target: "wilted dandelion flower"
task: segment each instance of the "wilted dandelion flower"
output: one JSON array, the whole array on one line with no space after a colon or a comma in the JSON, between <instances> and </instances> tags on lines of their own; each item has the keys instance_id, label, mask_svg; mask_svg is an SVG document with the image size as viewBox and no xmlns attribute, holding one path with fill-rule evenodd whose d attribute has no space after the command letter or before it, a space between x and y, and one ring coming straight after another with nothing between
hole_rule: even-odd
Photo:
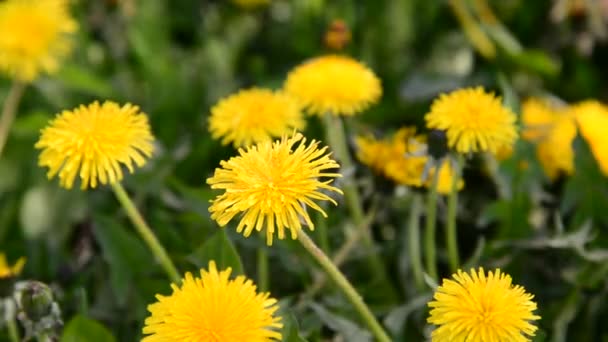
<instances>
[{"instance_id":1,"label":"wilted dandelion flower","mask_svg":"<svg viewBox=\"0 0 608 342\"><path fill-rule=\"evenodd\" d=\"M279 141L272 142L266 141L246 149L239 149L239 156L221 162L221 168L216 169L213 177L206 179L213 189L221 189L226 191L214 199L209 209L211 216L220 226L224 226L237 215L241 215L237 231L247 237L253 230L260 231L265 228L268 246L272 244L274 232L278 229L278 239L284 239L285 229L290 230L292 239L297 239L297 234L304 222L312 230L314 226L307 211L306 206L327 215L314 201L321 200L336 203L330 196L322 192L323 190L341 193L339 189L329 185L339 174L325 171L340 167L326 152L327 147L318 148L319 143L313 140L310 144L306 144L306 140L301 133L296 133L291 137L284 137ZM319 178L331 178L323 181Z\"/></svg>"},{"instance_id":2,"label":"wilted dandelion flower","mask_svg":"<svg viewBox=\"0 0 608 342\"><path fill-rule=\"evenodd\" d=\"M380 81L371 70L359 62L349 57L334 55L328 55L309 60L293 69L289 74L284 86L285 90L300 100L310 113L321 115L328 113L335 115L354 115L366 109L372 104L377 102L381 96L382 92Z\"/></svg>"},{"instance_id":3,"label":"wilted dandelion flower","mask_svg":"<svg viewBox=\"0 0 608 342\"><path fill-rule=\"evenodd\" d=\"M0 2L0 70L10 76L22 81L33 81L41 72L52 73L57 70L61 59L70 52L71 46L69 35L77 30L77 23L70 17L67 0L6 0Z\"/></svg>"},{"instance_id":4,"label":"wilted dandelion flower","mask_svg":"<svg viewBox=\"0 0 608 342\"><path fill-rule=\"evenodd\" d=\"M231 342L243 341L254 342L280 341L282 336L278 330L282 327L281 318L274 315L278 309L277 301L267 293L258 293L256 287L252 281L242 275L230 280L231 268L218 272L215 262L211 260L208 271L201 269L201 278L196 278L190 273L186 273L181 286L172 283L173 293L169 296L157 295L158 302L147 306L151 314L145 321L144 334L149 335L143 338L141 342L179 342L183 341L210 342L220 341Z\"/></svg>"},{"instance_id":5,"label":"wilted dandelion flower","mask_svg":"<svg viewBox=\"0 0 608 342\"><path fill-rule=\"evenodd\" d=\"M209 129L215 139L222 138L222 144L232 143L236 147L245 147L265 140L269 140L290 133L295 129L300 130L304 128L306 124L298 104L292 97L282 92L274 92L268 89L253 88L247 90L243 90L222 100L211 109L211 115L209 119Z\"/></svg>"},{"instance_id":6,"label":"wilted dandelion flower","mask_svg":"<svg viewBox=\"0 0 608 342\"><path fill-rule=\"evenodd\" d=\"M545 173L549 179L555 180L561 172L569 175L574 172L574 153L573 142L577 133L574 117L571 112L567 107L561 108L554 107L547 101L540 99L532 98L525 101L522 105L522 123L524 127L522 131L522 137L537 144L537 155Z\"/></svg>"},{"instance_id":7,"label":"wilted dandelion flower","mask_svg":"<svg viewBox=\"0 0 608 342\"><path fill-rule=\"evenodd\" d=\"M11 278L20 274L25 264L25 258L19 258L12 266L8 264L6 257L4 253L0 252L0 279Z\"/></svg>"},{"instance_id":8,"label":"wilted dandelion flower","mask_svg":"<svg viewBox=\"0 0 608 342\"><path fill-rule=\"evenodd\" d=\"M122 106L110 101L100 104L95 102L87 106L82 105L74 110L62 112L42 130L41 136L35 147L42 150L39 159L39 165L49 168L47 175L50 179L58 174L60 185L68 189L72 188L75 179L78 175L81 180L81 189L95 188L99 183L103 184L119 182L123 177L122 165L132 173L135 165L141 167L152 154L154 138L151 133L147 116L139 111L139 107L129 104Z\"/></svg>"},{"instance_id":9,"label":"wilted dandelion flower","mask_svg":"<svg viewBox=\"0 0 608 342\"><path fill-rule=\"evenodd\" d=\"M605 105L596 101L589 100L580 103L573 106L573 112L576 118L581 134L588 144L603 174L608 176L608 114L608 107Z\"/></svg>"},{"instance_id":10,"label":"wilted dandelion flower","mask_svg":"<svg viewBox=\"0 0 608 342\"><path fill-rule=\"evenodd\" d=\"M513 285L511 277L498 269L485 275L484 269L480 267L478 272L471 268L470 274L460 271L453 275L453 279L444 279L442 285L438 287L434 295L434 300L427 304L431 309L427 322L439 326L432 332L432 341L437 342L465 341L476 342L502 341L517 342L529 341L528 336L534 336L537 327L529 322L541 318L532 312L537 309L536 303L532 301L533 295L526 293L524 288L518 285Z\"/></svg>"},{"instance_id":11,"label":"wilted dandelion flower","mask_svg":"<svg viewBox=\"0 0 608 342\"><path fill-rule=\"evenodd\" d=\"M453 178L455 175L452 164L449 160L445 160L440 164L437 185L437 190L439 194L447 195L451 193L452 191ZM436 167L433 167L430 171L428 179L425 183L425 187L430 187L432 183L431 180L434 175L436 171ZM461 190L464 186L464 181L462 178L457 181L456 187L457 191Z\"/></svg>"},{"instance_id":12,"label":"wilted dandelion flower","mask_svg":"<svg viewBox=\"0 0 608 342\"><path fill-rule=\"evenodd\" d=\"M460 89L447 94L442 94L433 103L430 111L425 117L428 128L446 131L448 147L459 153L467 153L488 151L495 154L503 147L512 145L517 137L517 133L515 123L516 117L512 111L502 105L500 98L490 93L486 93L482 87Z\"/></svg>"}]
</instances>

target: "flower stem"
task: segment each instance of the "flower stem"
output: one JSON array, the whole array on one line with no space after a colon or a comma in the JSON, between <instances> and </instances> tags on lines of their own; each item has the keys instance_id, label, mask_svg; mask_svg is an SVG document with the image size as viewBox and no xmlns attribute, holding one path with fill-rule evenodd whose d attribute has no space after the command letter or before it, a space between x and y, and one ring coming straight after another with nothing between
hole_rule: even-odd
<instances>
[{"instance_id":1,"label":"flower stem","mask_svg":"<svg viewBox=\"0 0 608 342\"><path fill-rule=\"evenodd\" d=\"M316 217L317 219L315 223L315 227L318 235L319 243L321 248L325 254L330 255L331 253L331 248L330 246L326 220L325 219L320 212L316 212Z\"/></svg>"},{"instance_id":2,"label":"flower stem","mask_svg":"<svg viewBox=\"0 0 608 342\"><path fill-rule=\"evenodd\" d=\"M419 222L422 205L420 195L415 194L413 197L408 225L408 231L407 235L408 239L408 250L416 287L421 291L424 287L423 267L420 252L420 229Z\"/></svg>"},{"instance_id":3,"label":"flower stem","mask_svg":"<svg viewBox=\"0 0 608 342\"><path fill-rule=\"evenodd\" d=\"M456 217L457 215L458 191L458 183L461 177L462 170L464 163L464 155L458 154L457 161L453 174L451 191L448 200L447 220L446 231L446 240L449 264L451 272L456 272L460 265L458 248L457 237Z\"/></svg>"},{"instance_id":4,"label":"flower stem","mask_svg":"<svg viewBox=\"0 0 608 342\"><path fill-rule=\"evenodd\" d=\"M118 200L121 204L141 237L148 246L162 266L169 277L174 283L179 284L181 279L175 266L169 257L166 251L162 245L158 240L133 203L120 183L118 182L112 184L112 188Z\"/></svg>"},{"instance_id":5,"label":"flower stem","mask_svg":"<svg viewBox=\"0 0 608 342\"><path fill-rule=\"evenodd\" d=\"M316 246L311 238L302 230L298 232L298 240L302 245L317 261L329 276L336 284L355 308L370 329L377 341L384 342L391 342L390 338L376 319L370 309L363 301L361 297L347 279L324 253L321 249Z\"/></svg>"},{"instance_id":6,"label":"flower stem","mask_svg":"<svg viewBox=\"0 0 608 342\"><path fill-rule=\"evenodd\" d=\"M435 166L436 171L432 173L431 186L428 191L427 197L426 210L425 246L426 270L428 274L433 280L437 280L436 252L435 248L436 224L437 194L438 177L441 161Z\"/></svg>"},{"instance_id":7,"label":"flower stem","mask_svg":"<svg viewBox=\"0 0 608 342\"><path fill-rule=\"evenodd\" d=\"M16 115L19 103L21 99L25 89L25 84L17 81L14 81L12 85L6 98L2 108L2 112L0 118L0 157L1 157L5 145L8 138L9 132Z\"/></svg>"},{"instance_id":8,"label":"flower stem","mask_svg":"<svg viewBox=\"0 0 608 342\"><path fill-rule=\"evenodd\" d=\"M341 166L341 168L346 175L343 187L344 195L355 226L358 227L364 227L365 223L365 216L358 190L354 180L354 172L355 168L349 153L344 127L341 117L329 113L324 114L324 122L327 140ZM368 229L361 235L361 239L367 251L372 251L369 256L370 269L376 274L377 278L383 281L387 281L385 266L383 262L373 250L373 241Z\"/></svg>"},{"instance_id":9,"label":"flower stem","mask_svg":"<svg viewBox=\"0 0 608 342\"><path fill-rule=\"evenodd\" d=\"M257 250L257 276L258 274L257 285L261 292L267 292L269 287L269 265L268 254L266 246L259 246Z\"/></svg>"},{"instance_id":10,"label":"flower stem","mask_svg":"<svg viewBox=\"0 0 608 342\"><path fill-rule=\"evenodd\" d=\"M14 317L8 318L7 325L9 337L11 342L20 342L20 339L18 330L16 322Z\"/></svg>"}]
</instances>

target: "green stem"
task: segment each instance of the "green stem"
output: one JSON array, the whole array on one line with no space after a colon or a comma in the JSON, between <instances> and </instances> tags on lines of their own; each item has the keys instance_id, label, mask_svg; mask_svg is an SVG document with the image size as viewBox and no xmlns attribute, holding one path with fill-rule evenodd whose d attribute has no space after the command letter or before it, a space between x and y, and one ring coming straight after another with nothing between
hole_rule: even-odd
<instances>
[{"instance_id":1,"label":"green stem","mask_svg":"<svg viewBox=\"0 0 608 342\"><path fill-rule=\"evenodd\" d=\"M317 219L315 223L315 229L317 233L319 241L319 245L325 254L330 255L331 253L331 248L330 246L326 219L322 215L320 212L314 212Z\"/></svg>"},{"instance_id":2,"label":"green stem","mask_svg":"<svg viewBox=\"0 0 608 342\"><path fill-rule=\"evenodd\" d=\"M135 228L141 237L148 246L162 266L169 277L174 283L179 284L181 279L177 270L167 253L135 206L120 183L118 182L112 184L112 188L118 200L123 207Z\"/></svg>"},{"instance_id":3,"label":"green stem","mask_svg":"<svg viewBox=\"0 0 608 342\"><path fill-rule=\"evenodd\" d=\"M13 342L20 342L19 332L17 326L14 316L7 320L7 325L10 341Z\"/></svg>"},{"instance_id":4,"label":"green stem","mask_svg":"<svg viewBox=\"0 0 608 342\"><path fill-rule=\"evenodd\" d=\"M269 288L269 265L268 254L266 246L259 246L257 250L257 276L258 274L257 285L261 292L267 292Z\"/></svg>"},{"instance_id":5,"label":"green stem","mask_svg":"<svg viewBox=\"0 0 608 342\"><path fill-rule=\"evenodd\" d=\"M426 269L429 276L436 281L437 279L436 250L435 242L436 230L437 191L438 179L438 171L432 173L431 185L428 190L426 208L426 217L425 242L425 247ZM434 168L439 171L441 164L441 159Z\"/></svg>"},{"instance_id":6,"label":"green stem","mask_svg":"<svg viewBox=\"0 0 608 342\"><path fill-rule=\"evenodd\" d=\"M408 250L416 287L420 290L424 289L424 284L423 267L420 252L420 229L419 222L422 206L420 195L415 194L413 197L408 225Z\"/></svg>"},{"instance_id":7,"label":"green stem","mask_svg":"<svg viewBox=\"0 0 608 342\"><path fill-rule=\"evenodd\" d=\"M317 247L309 236L302 230L298 232L298 240L302 245L317 261L325 271L329 277L333 280L340 289L355 308L370 329L377 341L384 342L390 342L391 340L371 311L348 280L324 253Z\"/></svg>"},{"instance_id":8,"label":"green stem","mask_svg":"<svg viewBox=\"0 0 608 342\"><path fill-rule=\"evenodd\" d=\"M14 81L12 85L7 96L3 105L2 112L0 118L0 159L5 145L8 138L9 133L17 112L18 106L24 92L25 88L25 84L17 81Z\"/></svg>"},{"instance_id":9,"label":"green stem","mask_svg":"<svg viewBox=\"0 0 608 342\"><path fill-rule=\"evenodd\" d=\"M347 173L347 175L344 180L343 188L345 199L353 220L355 226L358 227L364 226L365 222L365 217L364 212L357 187L354 181L354 173L355 167L348 150L344 126L341 117L329 113L325 113L324 118L326 137L337 159L341 165L341 169ZM387 281L386 270L383 262L375 252L373 252L374 244L368 228L361 236L361 240L368 251L373 251L369 255L370 270L375 273L377 278L383 281Z\"/></svg>"},{"instance_id":10,"label":"green stem","mask_svg":"<svg viewBox=\"0 0 608 342\"><path fill-rule=\"evenodd\" d=\"M451 272L456 272L460 266L457 238L457 226L456 221L457 215L458 193L458 183L461 177L462 170L464 163L464 155L459 154L457 158L457 164L453 170L451 191L448 200L448 201L446 232L446 240L449 264Z\"/></svg>"}]
</instances>

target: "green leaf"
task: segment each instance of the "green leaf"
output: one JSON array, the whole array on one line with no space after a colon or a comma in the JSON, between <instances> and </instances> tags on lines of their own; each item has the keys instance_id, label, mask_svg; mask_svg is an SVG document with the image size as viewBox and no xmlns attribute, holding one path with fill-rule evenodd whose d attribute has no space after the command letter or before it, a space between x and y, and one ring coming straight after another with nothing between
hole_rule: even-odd
<instances>
[{"instance_id":1,"label":"green leaf","mask_svg":"<svg viewBox=\"0 0 608 342\"><path fill-rule=\"evenodd\" d=\"M58 75L58 77L65 86L74 90L81 91L104 98L112 98L113 90L107 81L99 77L85 68L72 64L66 64L61 69Z\"/></svg>"},{"instance_id":2,"label":"green leaf","mask_svg":"<svg viewBox=\"0 0 608 342\"><path fill-rule=\"evenodd\" d=\"M319 304L311 303L310 305L322 321L331 329L343 335L345 341L356 342L371 342L373 339L370 333L352 321L344 317L331 312Z\"/></svg>"},{"instance_id":3,"label":"green leaf","mask_svg":"<svg viewBox=\"0 0 608 342\"><path fill-rule=\"evenodd\" d=\"M243 274L242 262L238 253L231 241L227 236L225 230L221 229L205 242L188 257L191 262L198 267L203 268L207 268L210 260L214 260L219 270L229 267L233 268L233 274Z\"/></svg>"},{"instance_id":4,"label":"green leaf","mask_svg":"<svg viewBox=\"0 0 608 342\"><path fill-rule=\"evenodd\" d=\"M110 331L103 325L96 321L81 315L77 315L68 322L61 338L60 342L80 342L84 341L91 342L115 342L116 340Z\"/></svg>"},{"instance_id":5,"label":"green leaf","mask_svg":"<svg viewBox=\"0 0 608 342\"><path fill-rule=\"evenodd\" d=\"M110 267L109 277L119 305L124 306L127 301L127 297L129 293L129 289L137 275L143 270L142 265L146 265L145 270L153 264L151 261L152 257L145 248L137 237L113 220L106 217L97 217L95 221L94 232L95 237L100 244L104 258Z\"/></svg>"},{"instance_id":6,"label":"green leaf","mask_svg":"<svg viewBox=\"0 0 608 342\"><path fill-rule=\"evenodd\" d=\"M283 342L307 342L307 340L300 335L299 330L298 323L295 317L291 312L286 312L282 317L282 322L284 326L282 334L283 336Z\"/></svg>"}]
</instances>

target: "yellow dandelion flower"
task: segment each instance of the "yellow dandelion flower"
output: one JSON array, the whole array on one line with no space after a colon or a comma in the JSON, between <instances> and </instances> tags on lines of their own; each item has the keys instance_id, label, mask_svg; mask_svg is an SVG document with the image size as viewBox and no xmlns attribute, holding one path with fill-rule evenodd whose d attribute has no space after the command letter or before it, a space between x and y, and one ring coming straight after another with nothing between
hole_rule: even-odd
<instances>
[{"instance_id":1,"label":"yellow dandelion flower","mask_svg":"<svg viewBox=\"0 0 608 342\"><path fill-rule=\"evenodd\" d=\"M282 335L278 330L282 327L281 318L274 315L279 308L276 299L270 297L270 293L257 293L256 287L252 281L242 275L230 280L231 268L218 272L215 262L211 260L208 271L201 269L201 278L196 278L190 273L186 273L181 285L172 284L173 293L169 296L156 295L158 302L149 305L148 310L151 314L145 321L144 334L149 335L143 338L142 342L179 342L183 341L212 342L218 341L227 342L239 342L243 341L254 342L281 341Z\"/></svg>"},{"instance_id":2,"label":"yellow dandelion flower","mask_svg":"<svg viewBox=\"0 0 608 342\"><path fill-rule=\"evenodd\" d=\"M478 342L520 342L529 341L528 336L534 336L537 327L531 324L530 321L538 320L541 316L534 315L533 311L537 309L536 303L532 301L533 295L526 293L524 288L518 285L513 285L511 277L498 269L485 275L484 269L480 267L478 273L472 268L470 274L458 270L457 274L453 274L453 279L444 279L442 285L438 287L434 295L434 300L427 305L431 308L428 322L438 326L432 333L432 341L437 342L463 341Z\"/></svg>"},{"instance_id":3,"label":"yellow dandelion flower","mask_svg":"<svg viewBox=\"0 0 608 342\"><path fill-rule=\"evenodd\" d=\"M296 133L291 137L284 136L280 141L273 142L266 141L246 149L239 149L239 156L221 162L221 168L216 169L213 177L206 179L213 189L222 189L226 191L214 199L209 209L212 217L222 228L238 214L242 215L236 230L248 237L253 230L260 231L265 227L268 246L272 244L275 227L278 231L278 239L284 239L285 229L290 230L292 239L296 239L303 222L313 231L314 226L306 210L307 206L322 213L326 218L326 213L313 200L321 200L336 203L331 197L320 191L324 190L342 193L339 189L329 185L335 176L340 178L340 174L327 172L326 170L339 168L339 164L330 158L330 154L326 153L327 147L318 148L319 142L313 141L307 145L306 140L301 133ZM331 179L322 181L321 177Z\"/></svg>"},{"instance_id":4,"label":"yellow dandelion flower","mask_svg":"<svg viewBox=\"0 0 608 342\"><path fill-rule=\"evenodd\" d=\"M515 123L516 117L512 111L502 105L500 98L490 93L486 93L482 87L460 89L447 94L442 94L433 103L430 111L425 117L428 128L446 131L448 146L459 153L465 153L489 151L495 154L503 147L512 145L517 137L517 133Z\"/></svg>"},{"instance_id":5,"label":"yellow dandelion flower","mask_svg":"<svg viewBox=\"0 0 608 342\"><path fill-rule=\"evenodd\" d=\"M438 193L443 195L447 195L451 193L454 174L453 170L452 165L449 161L445 161L441 163L438 176L437 189ZM431 169L429 179L425 184L426 188L427 187L431 186L431 180L435 173L436 167ZM464 181L462 178L458 180L457 187L458 191L464 188Z\"/></svg>"},{"instance_id":6,"label":"yellow dandelion flower","mask_svg":"<svg viewBox=\"0 0 608 342\"><path fill-rule=\"evenodd\" d=\"M410 127L405 127L398 130L393 136L382 139L377 139L371 136L360 136L356 137L355 141L358 148L357 157L362 163L368 166L375 172L399 184L411 186L422 186L423 182L422 177L427 158L425 155L417 155L420 151L425 149L424 140L422 136L415 134L417 129Z\"/></svg>"},{"instance_id":7,"label":"yellow dandelion flower","mask_svg":"<svg viewBox=\"0 0 608 342\"><path fill-rule=\"evenodd\" d=\"M244 90L222 100L211 109L211 115L209 119L209 129L215 139L222 138L222 144L232 143L236 147L245 147L266 140L282 136L296 130L302 130L306 124L297 102L290 96L282 92L274 92L267 89L253 88L248 90Z\"/></svg>"},{"instance_id":8,"label":"yellow dandelion flower","mask_svg":"<svg viewBox=\"0 0 608 342\"><path fill-rule=\"evenodd\" d=\"M150 157L153 151L153 140L147 116L139 111L139 107L129 104L122 106L110 101L100 104L95 102L87 106L82 105L71 111L63 111L42 130L40 138L35 147L42 150L39 159L39 166L50 168L47 174L49 180L58 174L60 185L68 189L72 188L74 182L77 175L81 178L81 189L95 188L99 182L103 184L119 182L123 177L122 165L126 166L131 174L134 170L134 164L139 167L143 166L146 161L146 157Z\"/></svg>"},{"instance_id":9,"label":"yellow dandelion flower","mask_svg":"<svg viewBox=\"0 0 608 342\"><path fill-rule=\"evenodd\" d=\"M7 261L4 253L0 252L0 279L11 278L20 274L24 266L26 261L23 257L18 259L13 266L10 266Z\"/></svg>"},{"instance_id":10,"label":"yellow dandelion flower","mask_svg":"<svg viewBox=\"0 0 608 342\"><path fill-rule=\"evenodd\" d=\"M69 53L71 48L70 34L76 31L78 24L70 17L67 0L6 0L0 2L0 55L0 70L10 76L22 81L33 81L41 72L52 73L57 70L61 59Z\"/></svg>"},{"instance_id":11,"label":"yellow dandelion flower","mask_svg":"<svg viewBox=\"0 0 608 342\"><path fill-rule=\"evenodd\" d=\"M573 112L575 116L582 136L586 141L590 148L603 174L608 176L608 136L606 128L608 127L608 107L605 105L596 101L589 100L580 103L573 106Z\"/></svg>"},{"instance_id":12,"label":"yellow dandelion flower","mask_svg":"<svg viewBox=\"0 0 608 342\"><path fill-rule=\"evenodd\" d=\"M328 113L336 115L354 115L366 109L380 99L382 92L380 80L371 70L359 62L349 57L334 55L328 55L309 60L291 71L288 76L284 87L287 92L297 97L310 113L321 115Z\"/></svg>"},{"instance_id":13,"label":"yellow dandelion flower","mask_svg":"<svg viewBox=\"0 0 608 342\"><path fill-rule=\"evenodd\" d=\"M566 107L562 108L558 108L547 101L542 99L532 98L525 101L522 105L522 123L524 126L522 133L522 137L537 144L536 153L545 173L550 180L554 180L562 173L569 175L574 172L574 153L573 142L576 136L577 131L573 116L570 110Z\"/></svg>"}]
</instances>

